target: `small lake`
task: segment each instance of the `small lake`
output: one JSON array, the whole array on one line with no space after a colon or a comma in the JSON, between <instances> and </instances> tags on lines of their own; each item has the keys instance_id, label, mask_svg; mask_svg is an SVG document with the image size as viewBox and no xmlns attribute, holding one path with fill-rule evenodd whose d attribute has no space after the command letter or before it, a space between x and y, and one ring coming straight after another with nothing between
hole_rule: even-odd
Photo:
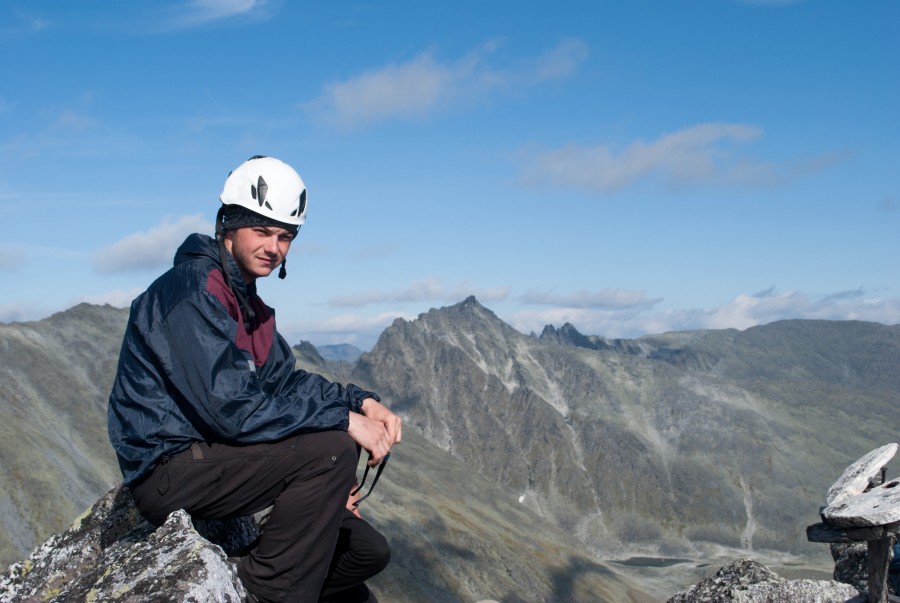
<instances>
[{"instance_id":1,"label":"small lake","mask_svg":"<svg viewBox=\"0 0 900 603\"><path fill-rule=\"evenodd\" d=\"M626 566L639 567L668 567L684 563L693 563L695 560L680 558L652 557L645 557L637 556L626 559L610 561L613 563Z\"/></svg>"}]
</instances>

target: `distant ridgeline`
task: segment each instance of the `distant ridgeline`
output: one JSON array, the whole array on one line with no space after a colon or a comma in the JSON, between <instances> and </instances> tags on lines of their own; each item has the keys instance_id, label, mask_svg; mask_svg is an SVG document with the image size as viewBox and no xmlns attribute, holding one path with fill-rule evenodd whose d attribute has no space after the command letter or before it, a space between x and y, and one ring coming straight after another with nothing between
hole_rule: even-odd
<instances>
[{"instance_id":1,"label":"distant ridgeline","mask_svg":"<svg viewBox=\"0 0 900 603\"><path fill-rule=\"evenodd\" d=\"M356 358L302 343L294 349L300 366L374 389L405 419L404 439L372 498L372 521L392 535L395 557L378 592L390 600L422 600L435 592L449 592L447 600L521 597L523 584L547 600L586 600L607 588L607 595L636 585L603 565L602 558L629 556L701 558L712 544L749 555L760 549L821 555L823 546L807 542L805 530L821 503L821 494L850 463L882 442L896 441L900 415L900 327L853 321L783 321L749 329L678 332L626 340L581 335L573 325L547 326L539 336L521 334L473 299L428 312L411 321L398 320L382 334L373 350ZM21 559L52 533L58 532L121 480L106 434L106 400L113 378L128 311L82 304L39 322L0 324L0 523L0 558L7 563ZM391 591L392 584L414 585L419 581L422 592Z\"/></svg>"}]
</instances>

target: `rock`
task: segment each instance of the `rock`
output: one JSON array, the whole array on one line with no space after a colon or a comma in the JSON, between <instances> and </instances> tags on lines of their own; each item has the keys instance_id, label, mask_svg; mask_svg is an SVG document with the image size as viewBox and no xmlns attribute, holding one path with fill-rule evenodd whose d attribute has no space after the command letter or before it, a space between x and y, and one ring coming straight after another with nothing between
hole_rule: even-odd
<instances>
[{"instance_id":1,"label":"rock","mask_svg":"<svg viewBox=\"0 0 900 603\"><path fill-rule=\"evenodd\" d=\"M834 579L854 586L861 591L865 591L868 587L867 554L867 544L863 541L853 543L840 543L831 545L832 556L835 562Z\"/></svg>"},{"instance_id":2,"label":"rock","mask_svg":"<svg viewBox=\"0 0 900 603\"><path fill-rule=\"evenodd\" d=\"M866 491L870 484L870 480L878 475L881 470L895 455L900 445L896 443L890 443L868 453L849 466L840 477L829 489L826 495L826 502L829 507L838 505L844 501L859 495Z\"/></svg>"},{"instance_id":3,"label":"rock","mask_svg":"<svg viewBox=\"0 0 900 603\"><path fill-rule=\"evenodd\" d=\"M0 601L17 602L46 601L58 603L117 602L161 603L170 601L239 603L244 600L245 592L226 553L246 548L258 534L252 519L201 522L195 527L186 512L178 511L170 515L165 523L156 529L140 516L127 489L116 487L103 496L63 533L53 536L34 550L28 560L11 565L0 581ZM208 536L202 536L198 528Z\"/></svg>"},{"instance_id":4,"label":"rock","mask_svg":"<svg viewBox=\"0 0 900 603\"><path fill-rule=\"evenodd\" d=\"M794 580L785 580L764 566L750 559L740 559L721 568L715 575L681 591L669 599L667 603L819 603L864 603L866 599L857 589L850 585L834 581Z\"/></svg>"}]
</instances>

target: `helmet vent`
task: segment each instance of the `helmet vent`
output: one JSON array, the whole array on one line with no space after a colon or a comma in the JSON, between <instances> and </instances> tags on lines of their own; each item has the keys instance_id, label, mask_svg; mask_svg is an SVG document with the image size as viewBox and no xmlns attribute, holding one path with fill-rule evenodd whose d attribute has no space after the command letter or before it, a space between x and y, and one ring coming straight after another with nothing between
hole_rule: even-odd
<instances>
[{"instance_id":1,"label":"helmet vent","mask_svg":"<svg viewBox=\"0 0 900 603\"><path fill-rule=\"evenodd\" d=\"M289 215L293 216L302 215L305 209L306 203L307 192L305 188L304 188L299 197L298 207Z\"/></svg>"},{"instance_id":2,"label":"helmet vent","mask_svg":"<svg viewBox=\"0 0 900 603\"><path fill-rule=\"evenodd\" d=\"M253 198L256 200L257 196L256 192L258 191L258 201L261 208L264 204L271 210L271 206L267 203L265 203L268 188L267 184L262 176L263 175L259 175L256 191L253 190L253 186L251 184L251 191L253 194Z\"/></svg>"}]
</instances>

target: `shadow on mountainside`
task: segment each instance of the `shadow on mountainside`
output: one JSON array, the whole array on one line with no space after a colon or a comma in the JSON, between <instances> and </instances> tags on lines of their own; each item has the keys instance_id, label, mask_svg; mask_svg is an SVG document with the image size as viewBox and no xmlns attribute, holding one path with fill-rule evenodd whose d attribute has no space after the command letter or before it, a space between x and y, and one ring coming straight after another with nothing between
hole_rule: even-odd
<instances>
[{"instance_id":1,"label":"shadow on mountainside","mask_svg":"<svg viewBox=\"0 0 900 603\"><path fill-rule=\"evenodd\" d=\"M430 601L436 603L451 603L493 600L509 603L532 603L536 601L586 603L609 601L641 603L650 603L657 600L627 585L620 574L608 567L570 550L518 541L517 534L508 534L499 548L495 540L479 539L475 525L455 526L436 515L425 521L392 520L385 522L373 522L390 540L393 561L383 573L369 582L383 600ZM418 537L403 537L412 528L417 532ZM492 526L501 532L503 526Z\"/></svg>"}]
</instances>

